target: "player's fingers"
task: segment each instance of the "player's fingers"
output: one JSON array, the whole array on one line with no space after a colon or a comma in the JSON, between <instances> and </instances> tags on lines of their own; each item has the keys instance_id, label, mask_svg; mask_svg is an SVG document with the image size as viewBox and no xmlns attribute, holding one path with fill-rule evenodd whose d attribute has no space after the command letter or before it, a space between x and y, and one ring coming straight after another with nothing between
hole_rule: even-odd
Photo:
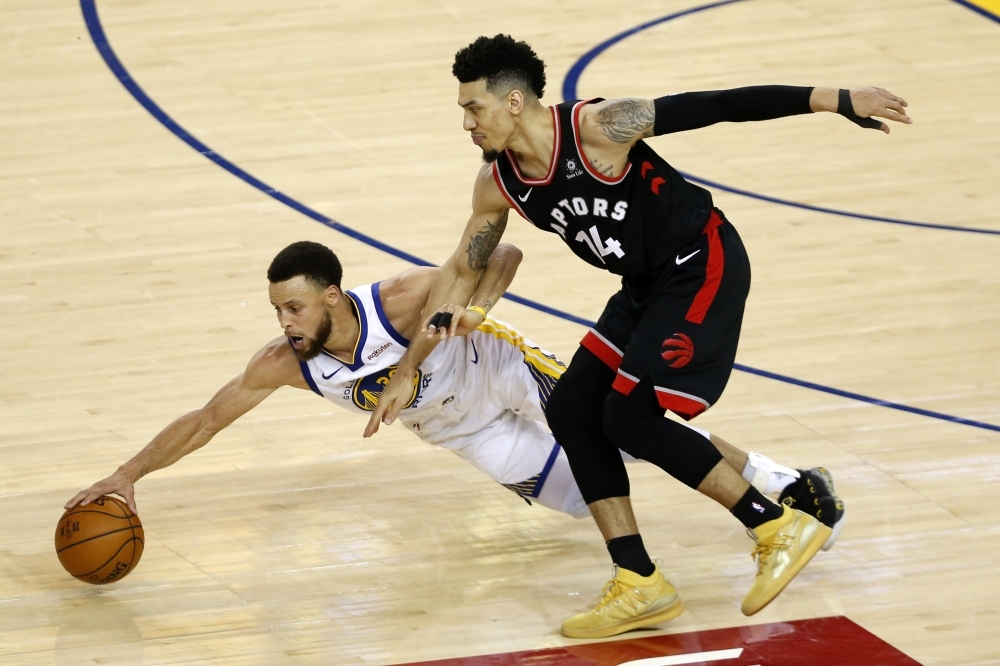
<instances>
[{"instance_id":1,"label":"player's fingers","mask_svg":"<svg viewBox=\"0 0 1000 666\"><path fill-rule=\"evenodd\" d=\"M79 506L85 506L89 504L94 500L102 496L104 493L91 487L86 490L81 492L82 497L78 503Z\"/></svg>"},{"instance_id":2,"label":"player's fingers","mask_svg":"<svg viewBox=\"0 0 1000 666\"><path fill-rule=\"evenodd\" d=\"M908 124L912 123L912 119L911 119L903 113L892 109L885 109L878 113L872 115L875 115L902 123Z\"/></svg>"},{"instance_id":3,"label":"player's fingers","mask_svg":"<svg viewBox=\"0 0 1000 666\"><path fill-rule=\"evenodd\" d=\"M132 512L137 515L138 513L134 496L134 487L130 485L122 489L120 493L125 500L127 505Z\"/></svg>"},{"instance_id":4,"label":"player's fingers","mask_svg":"<svg viewBox=\"0 0 1000 666\"><path fill-rule=\"evenodd\" d=\"M80 491L75 495L64 505L64 509L70 509L80 503L86 495L88 491Z\"/></svg>"},{"instance_id":5,"label":"player's fingers","mask_svg":"<svg viewBox=\"0 0 1000 666\"><path fill-rule=\"evenodd\" d=\"M365 429L363 437L367 438L370 437L378 431L382 416L382 412L377 405L376 408L373 412Z\"/></svg>"},{"instance_id":6,"label":"player's fingers","mask_svg":"<svg viewBox=\"0 0 1000 666\"><path fill-rule=\"evenodd\" d=\"M461 321L465 318L466 314L463 312L456 312L453 318L450 326L448 331L448 335L452 337L456 336L458 328Z\"/></svg>"},{"instance_id":7,"label":"player's fingers","mask_svg":"<svg viewBox=\"0 0 1000 666\"><path fill-rule=\"evenodd\" d=\"M400 410L400 407L396 405L395 400L392 405L386 410L381 422L387 425L391 425L394 421Z\"/></svg>"},{"instance_id":8,"label":"player's fingers","mask_svg":"<svg viewBox=\"0 0 1000 666\"><path fill-rule=\"evenodd\" d=\"M426 331L429 337L439 329L441 320L442 313L439 311L432 314L424 324L423 330Z\"/></svg>"}]
</instances>

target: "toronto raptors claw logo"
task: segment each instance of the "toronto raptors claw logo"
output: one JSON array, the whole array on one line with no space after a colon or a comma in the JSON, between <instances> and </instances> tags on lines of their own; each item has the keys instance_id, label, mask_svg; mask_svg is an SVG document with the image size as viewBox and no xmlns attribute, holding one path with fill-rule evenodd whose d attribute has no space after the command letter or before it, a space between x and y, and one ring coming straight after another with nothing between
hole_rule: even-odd
<instances>
[{"instance_id":1,"label":"toronto raptors claw logo","mask_svg":"<svg viewBox=\"0 0 1000 666\"><path fill-rule=\"evenodd\" d=\"M670 367L675 368L681 368L687 365L693 357L694 351L694 347L693 342L690 337L682 333L675 333L673 337L666 339L661 346L664 350L661 355L663 359L669 363Z\"/></svg>"}]
</instances>

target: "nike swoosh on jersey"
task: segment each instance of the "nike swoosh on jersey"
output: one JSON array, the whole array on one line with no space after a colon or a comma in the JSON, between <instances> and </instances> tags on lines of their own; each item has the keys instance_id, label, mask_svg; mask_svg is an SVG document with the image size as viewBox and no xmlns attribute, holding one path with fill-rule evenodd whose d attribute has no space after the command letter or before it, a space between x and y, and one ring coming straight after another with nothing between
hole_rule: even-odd
<instances>
[{"instance_id":1,"label":"nike swoosh on jersey","mask_svg":"<svg viewBox=\"0 0 1000 666\"><path fill-rule=\"evenodd\" d=\"M522 203L527 201L528 198L533 190L533 188L529 188L528 192L523 196L523 199L519 194L518 198Z\"/></svg>"},{"instance_id":2,"label":"nike swoosh on jersey","mask_svg":"<svg viewBox=\"0 0 1000 666\"><path fill-rule=\"evenodd\" d=\"M678 255L675 259L676 265L680 265L684 263L692 257L700 252L700 249L699 249L686 256L682 258Z\"/></svg>"},{"instance_id":3,"label":"nike swoosh on jersey","mask_svg":"<svg viewBox=\"0 0 1000 666\"><path fill-rule=\"evenodd\" d=\"M341 370L343 369L343 365L341 368L339 368L329 375L328 375L321 373L322 376L324 380L328 380L331 378Z\"/></svg>"}]
</instances>

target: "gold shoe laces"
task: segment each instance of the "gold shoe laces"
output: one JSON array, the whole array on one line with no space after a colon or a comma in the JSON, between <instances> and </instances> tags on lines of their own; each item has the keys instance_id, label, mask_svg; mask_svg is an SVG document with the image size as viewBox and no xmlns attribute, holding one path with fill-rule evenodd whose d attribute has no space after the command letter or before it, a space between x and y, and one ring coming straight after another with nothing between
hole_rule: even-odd
<instances>
[{"instance_id":1,"label":"gold shoe laces","mask_svg":"<svg viewBox=\"0 0 1000 666\"><path fill-rule=\"evenodd\" d=\"M622 584L617 578L613 578L608 582L603 590L601 599L594 610L598 613L602 613L604 608L614 605L620 605L623 598L633 610L640 610L644 601L638 589L628 587ZM617 566L615 570L617 574Z\"/></svg>"},{"instance_id":2,"label":"gold shoe laces","mask_svg":"<svg viewBox=\"0 0 1000 666\"><path fill-rule=\"evenodd\" d=\"M781 550L789 546L791 540L791 536L779 531L773 538L771 543L757 543L751 553L751 556L757 565L758 575L763 569L771 553Z\"/></svg>"}]
</instances>

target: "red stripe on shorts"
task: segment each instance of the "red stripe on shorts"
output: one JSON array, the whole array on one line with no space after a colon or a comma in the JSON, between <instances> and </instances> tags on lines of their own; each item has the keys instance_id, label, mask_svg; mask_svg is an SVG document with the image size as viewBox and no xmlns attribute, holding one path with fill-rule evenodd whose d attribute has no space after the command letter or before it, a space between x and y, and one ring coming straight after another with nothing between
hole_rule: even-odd
<instances>
[{"instance_id":1,"label":"red stripe on shorts","mask_svg":"<svg viewBox=\"0 0 1000 666\"><path fill-rule=\"evenodd\" d=\"M716 295L722 280L724 265L724 252L721 240L718 233L718 228L723 222L717 212L713 210L703 233L708 236L708 254L706 266L706 278L704 283L697 293L684 319L696 324L702 323Z\"/></svg>"},{"instance_id":2,"label":"red stripe on shorts","mask_svg":"<svg viewBox=\"0 0 1000 666\"><path fill-rule=\"evenodd\" d=\"M619 368L615 379L612 385L612 389L627 396L629 395L638 383L639 380L635 377L624 372Z\"/></svg>"},{"instance_id":3,"label":"red stripe on shorts","mask_svg":"<svg viewBox=\"0 0 1000 666\"><path fill-rule=\"evenodd\" d=\"M704 401L694 396L675 391L671 391L660 387L655 387L656 396L660 407L674 412L686 420L690 420L707 409L709 405Z\"/></svg>"},{"instance_id":4,"label":"red stripe on shorts","mask_svg":"<svg viewBox=\"0 0 1000 666\"><path fill-rule=\"evenodd\" d=\"M581 341L580 345L587 349L608 366L612 370L617 372L622 358L622 353L601 337L592 330L590 330Z\"/></svg>"}]
</instances>

